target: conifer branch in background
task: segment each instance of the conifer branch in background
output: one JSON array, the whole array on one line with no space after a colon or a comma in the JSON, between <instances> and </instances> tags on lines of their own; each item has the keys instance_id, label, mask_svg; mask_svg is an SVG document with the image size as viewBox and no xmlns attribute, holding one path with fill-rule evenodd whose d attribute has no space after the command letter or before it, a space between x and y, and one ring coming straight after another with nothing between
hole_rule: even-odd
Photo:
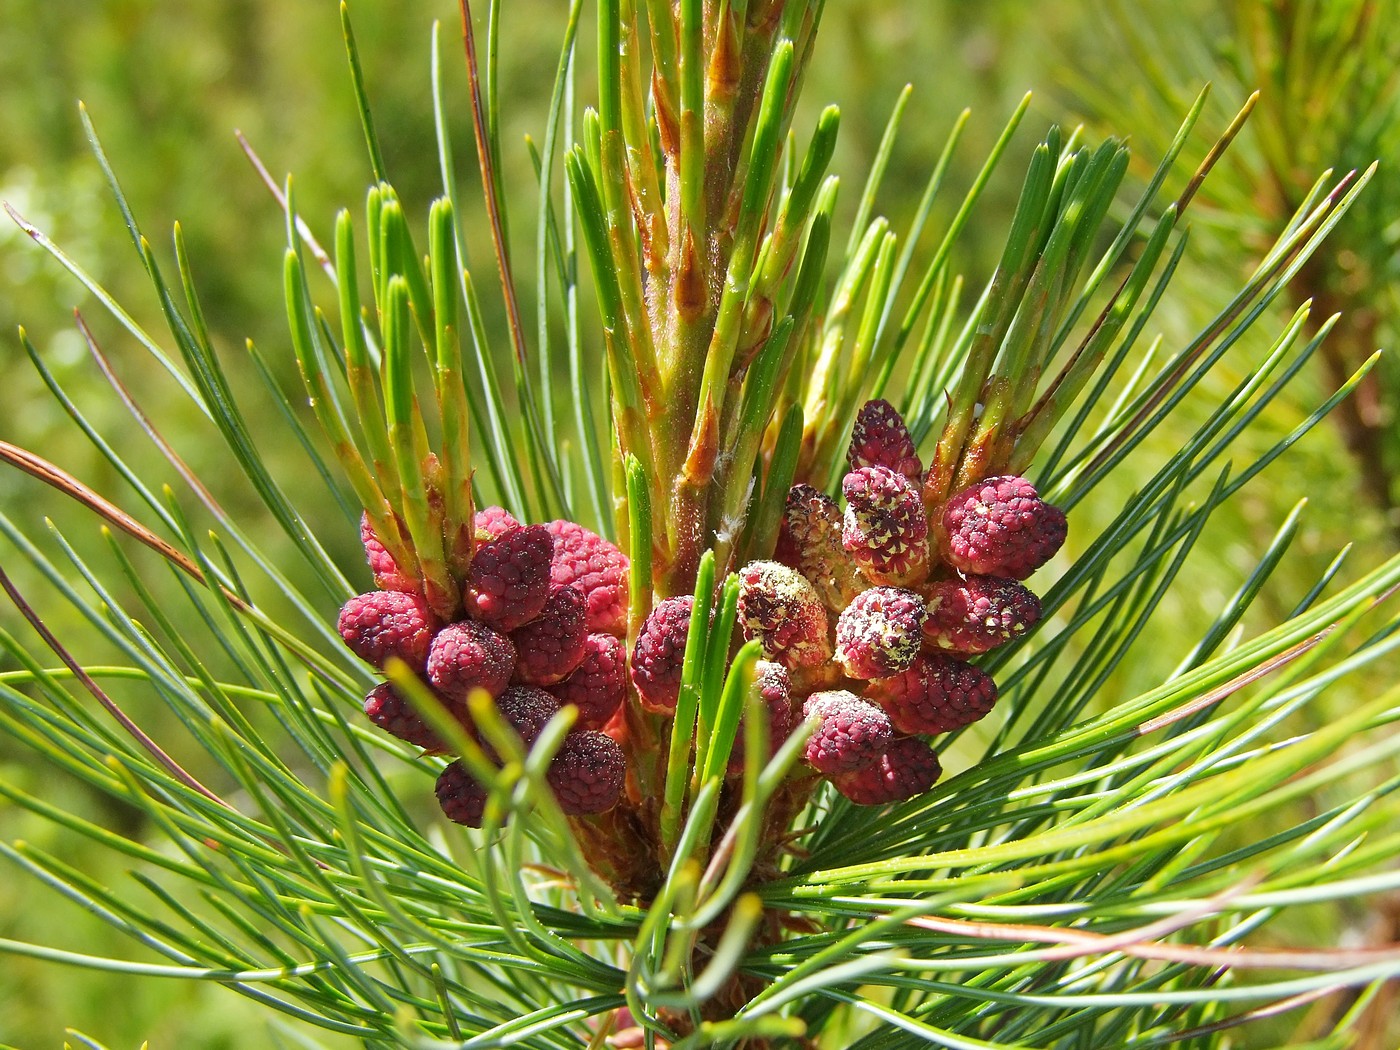
<instances>
[{"instance_id":1,"label":"conifer branch in background","mask_svg":"<svg viewBox=\"0 0 1400 1050\"><path fill-rule=\"evenodd\" d=\"M1155 149L1162 117L1172 112L1181 93L1208 76L1225 99L1256 93L1262 101L1244 131L1244 143L1203 190L1210 209L1231 220L1205 224L1214 249L1242 259L1257 259L1309 198L1318 171L1362 167L1394 154L1400 140L1400 87L1392 72L1400 58L1400 30L1382 7L1364 0L1347 0L1320 8L1307 4L1205 4L1201 20L1190 20L1182 35L1165 6L1150 5L1111 16L1105 60L1120 70L1141 70L1141 89L1106 91L1079 72L1071 80L1080 105L1097 121L1117 127L1127 122L1144 129ZM1397 181L1382 171L1349 220L1340 226L1331 250L1313 256L1292 279L1287 295L1294 306L1311 303L1314 327L1337 314L1340 318L1318 359L1327 386L1337 387L1380 346L1394 345L1400 313L1394 291L1396 233L1387 216L1393 215ZM1393 531L1400 528L1395 509L1400 500L1400 442L1396 441L1397 372L1388 359L1371 372L1333 417L1355 462L1359 489L1387 516ZM1159 46L1168 31L1174 46Z\"/></svg>"}]
</instances>

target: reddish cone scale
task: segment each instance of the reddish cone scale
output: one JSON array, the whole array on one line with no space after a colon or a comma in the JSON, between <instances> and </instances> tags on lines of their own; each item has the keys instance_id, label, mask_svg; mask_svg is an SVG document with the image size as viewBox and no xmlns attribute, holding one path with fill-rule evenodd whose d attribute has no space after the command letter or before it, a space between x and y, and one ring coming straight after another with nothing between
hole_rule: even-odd
<instances>
[{"instance_id":1,"label":"reddish cone scale","mask_svg":"<svg viewBox=\"0 0 1400 1050\"><path fill-rule=\"evenodd\" d=\"M869 400L857 413L847 457L851 469L873 466L883 467L917 482L921 477L922 469L914 444L904 421L893 405L884 400Z\"/></svg>"},{"instance_id":2,"label":"reddish cone scale","mask_svg":"<svg viewBox=\"0 0 1400 1050\"><path fill-rule=\"evenodd\" d=\"M805 756L808 763L820 772L829 776L852 770L875 761L887 748L894 734L890 721L883 709L844 690L813 693L804 704L804 718L818 717L819 721L806 746Z\"/></svg>"},{"instance_id":3,"label":"reddish cone scale","mask_svg":"<svg viewBox=\"0 0 1400 1050\"><path fill-rule=\"evenodd\" d=\"M845 475L842 489L848 504L843 523L843 545L866 577L873 583L898 586L917 582L927 573L928 529L921 495L917 486L902 475L881 466L870 466L853 470Z\"/></svg>"},{"instance_id":4,"label":"reddish cone scale","mask_svg":"<svg viewBox=\"0 0 1400 1050\"><path fill-rule=\"evenodd\" d=\"M787 670L776 662L759 660L755 664L752 688L767 718L768 738L768 759L773 756L796 727L791 696L791 681ZM744 768L747 707L745 714L740 720L726 770L729 776L742 775Z\"/></svg>"},{"instance_id":5,"label":"reddish cone scale","mask_svg":"<svg viewBox=\"0 0 1400 1050\"><path fill-rule=\"evenodd\" d=\"M773 561L751 562L741 569L738 620L745 640L758 639L763 646L765 655L791 669L814 666L829 660L832 652L828 635L829 622L827 613L810 582L794 569Z\"/></svg>"},{"instance_id":6,"label":"reddish cone scale","mask_svg":"<svg viewBox=\"0 0 1400 1050\"><path fill-rule=\"evenodd\" d=\"M510 529L520 527L521 523L502 507L492 505L475 512L473 524L479 540L485 542L497 538Z\"/></svg>"},{"instance_id":7,"label":"reddish cone scale","mask_svg":"<svg viewBox=\"0 0 1400 1050\"><path fill-rule=\"evenodd\" d=\"M471 562L463 600L468 615L502 632L512 631L541 615L550 594L550 565L555 541L543 525L530 525L507 530L498 537L478 546Z\"/></svg>"},{"instance_id":8,"label":"reddish cone scale","mask_svg":"<svg viewBox=\"0 0 1400 1050\"><path fill-rule=\"evenodd\" d=\"M590 632L603 632L621 637L626 634L627 625L629 560L616 546L582 526L566 520L556 520L545 525L555 540L550 579L556 585L573 587L581 592L586 600L587 627Z\"/></svg>"},{"instance_id":9,"label":"reddish cone scale","mask_svg":"<svg viewBox=\"0 0 1400 1050\"><path fill-rule=\"evenodd\" d=\"M609 634L593 633L586 638L584 657L576 669L561 681L549 687L549 691L561 705L572 704L578 708L578 728L602 729L614 715L627 693L627 669L625 647L621 641Z\"/></svg>"},{"instance_id":10,"label":"reddish cone scale","mask_svg":"<svg viewBox=\"0 0 1400 1050\"><path fill-rule=\"evenodd\" d=\"M455 761L444 768L437 779L435 792L440 806L447 817L457 823L478 829L482 824L487 796L487 790L469 774L460 761Z\"/></svg>"},{"instance_id":11,"label":"reddish cone scale","mask_svg":"<svg viewBox=\"0 0 1400 1050\"><path fill-rule=\"evenodd\" d=\"M682 665L693 607L693 596L685 595L666 599L658 603L644 621L633 649L631 664L631 677L645 707L654 713L670 714L675 710L681 678Z\"/></svg>"},{"instance_id":12,"label":"reddish cone scale","mask_svg":"<svg viewBox=\"0 0 1400 1050\"><path fill-rule=\"evenodd\" d=\"M426 668L430 683L449 698L460 703L465 702L472 689L481 688L494 698L505 688L514 670L517 657L515 648L509 639L475 620L463 620L447 625L433 637Z\"/></svg>"},{"instance_id":13,"label":"reddish cone scale","mask_svg":"<svg viewBox=\"0 0 1400 1050\"><path fill-rule=\"evenodd\" d=\"M916 592L889 587L875 587L861 593L841 614L837 622L835 657L851 678L864 679L887 677L907 668L918 654L922 641L922 627L927 615L922 597Z\"/></svg>"},{"instance_id":14,"label":"reddish cone scale","mask_svg":"<svg viewBox=\"0 0 1400 1050\"><path fill-rule=\"evenodd\" d=\"M897 675L872 681L864 692L865 697L878 703L886 710L895 728L901 733L929 735L949 732L979 720L991 710L997 698L996 686L991 677L977 667L943 654L921 654L910 667Z\"/></svg>"},{"instance_id":15,"label":"reddish cone scale","mask_svg":"<svg viewBox=\"0 0 1400 1050\"><path fill-rule=\"evenodd\" d=\"M613 808L620 798L626 771L624 754L620 746L604 733L592 730L574 730L567 735L547 771L546 778L564 814L577 816L601 813Z\"/></svg>"},{"instance_id":16,"label":"reddish cone scale","mask_svg":"<svg viewBox=\"0 0 1400 1050\"><path fill-rule=\"evenodd\" d=\"M842 514L836 502L825 493L809 485L801 484L792 487L788 495L774 559L795 569L807 578L824 604L832 611L840 611L865 587L842 544Z\"/></svg>"},{"instance_id":17,"label":"reddish cone scale","mask_svg":"<svg viewBox=\"0 0 1400 1050\"><path fill-rule=\"evenodd\" d=\"M581 593L569 586L552 586L545 607L539 616L515 631L511 636L517 655L515 679L526 684L545 686L562 680L579 665L585 653L587 634L585 623L585 603Z\"/></svg>"},{"instance_id":18,"label":"reddish cone scale","mask_svg":"<svg viewBox=\"0 0 1400 1050\"><path fill-rule=\"evenodd\" d=\"M1066 538L1067 526L1064 512L1042 500L1030 482L1016 475L986 478L949 498L941 517L942 554L947 562L965 573L1025 579L1057 552Z\"/></svg>"},{"instance_id":19,"label":"reddish cone scale","mask_svg":"<svg viewBox=\"0 0 1400 1050\"><path fill-rule=\"evenodd\" d=\"M533 745L548 722L559 710L559 703L552 695L539 688L528 686L510 686L504 690L496 700L495 706L499 716L517 733L526 751ZM488 757L497 762L501 759L494 749L484 744Z\"/></svg>"},{"instance_id":20,"label":"reddish cone scale","mask_svg":"<svg viewBox=\"0 0 1400 1050\"><path fill-rule=\"evenodd\" d=\"M941 775L941 767L936 755L926 744L914 737L901 737L892 741L887 750L874 761L860 768L834 777L833 781L838 791L851 801L859 805L870 806L883 805L906 800L927 791Z\"/></svg>"},{"instance_id":21,"label":"reddish cone scale","mask_svg":"<svg viewBox=\"0 0 1400 1050\"><path fill-rule=\"evenodd\" d=\"M390 657L398 657L416 671L423 671L437 621L424 598L417 594L398 591L374 591L352 597L341 609L337 626L342 639L357 656L381 670Z\"/></svg>"},{"instance_id":22,"label":"reddish cone scale","mask_svg":"<svg viewBox=\"0 0 1400 1050\"><path fill-rule=\"evenodd\" d=\"M418 582L402 572L373 529L367 514L362 514L360 526L360 535L367 559L376 587L385 590L412 592L419 590Z\"/></svg>"},{"instance_id":23,"label":"reddish cone scale","mask_svg":"<svg viewBox=\"0 0 1400 1050\"><path fill-rule=\"evenodd\" d=\"M429 751L441 752L447 748L440 738L405 698L386 682L379 685L366 696L363 706L365 714L375 725L401 740Z\"/></svg>"},{"instance_id":24,"label":"reddish cone scale","mask_svg":"<svg viewBox=\"0 0 1400 1050\"><path fill-rule=\"evenodd\" d=\"M936 650L966 654L983 653L1023 635L1040 619L1041 609L1039 598L1016 580L984 576L970 576L965 579L940 582L929 589L927 607L929 615L924 627L924 643Z\"/></svg>"}]
</instances>

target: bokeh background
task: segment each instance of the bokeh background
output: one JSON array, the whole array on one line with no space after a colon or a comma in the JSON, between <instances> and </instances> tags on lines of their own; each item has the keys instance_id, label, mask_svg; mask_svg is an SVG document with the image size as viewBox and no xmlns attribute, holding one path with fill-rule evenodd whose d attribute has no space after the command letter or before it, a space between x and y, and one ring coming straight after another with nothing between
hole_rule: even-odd
<instances>
[{"instance_id":1,"label":"bokeh background","mask_svg":"<svg viewBox=\"0 0 1400 1050\"><path fill-rule=\"evenodd\" d=\"M805 93L809 117L829 101L843 109L837 158L847 218L892 104L907 81L916 89L878 206L898 224L912 214L932 162L962 107L974 110L932 229L949 216L1023 93L1035 91L1031 113L982 203L956 260L975 288L993 266L1031 145L1050 122L1129 137L1141 176L1150 171L1197 91L1211 80L1214 95L1188 155L1194 162L1253 89L1263 91L1256 115L1198 205L1190 259L1158 321L1166 346L1178 345L1224 303L1323 170L1383 163L1367 195L1253 340L1223 362L1216 383L1232 385L1300 301L1315 301L1314 321L1344 311L1329 348L1240 448L1242 458L1278 439L1396 330L1400 195L1388 165L1400 159L1400 19L1393 1L1301 4L1187 0L1125 4L831 0ZM285 333L280 264L285 234L279 210L234 137L239 128L278 179L293 172L301 211L324 241L336 208L360 209L370 177L333 0L0 0L0 197L50 236L154 334L163 330L154 295L85 137L77 102L82 99L143 228L163 260L174 260L169 231L180 221L210 327L256 435L275 412L244 348L251 338L285 390L299 383ZM49 395L13 333L21 323L70 398L147 479L167 480L172 472L124 414L72 323L78 308L127 384L160 410L164 434L251 532L274 535L253 493L221 482L226 449L160 369L69 274L0 215L0 439L40 451L107 496L126 498L118 478ZM1311 499L1305 526L1282 572L1252 611L1246 631L1278 621L1344 544L1362 566L1393 552L1399 532L1394 367L1384 363L1354 401L1220 514L1163 616L1187 638L1208 622L1300 498ZM273 1025L258 1007L207 983L127 979L0 955L0 1043L23 1048L60 1045L65 1024L95 1034L113 1047L233 1048L298 1045L295 1026ZM438 186L428 63L432 21L439 18L463 189L475 186L455 3L354 0L351 9L391 176L411 215L424 213ZM515 250L529 258L534 181L523 136L540 132L567 5L561 0L509 0L500 54L507 183L522 190ZM0 867L0 936L134 959L139 949L11 867ZM1329 943L1400 939L1400 906L1384 901L1320 910L1287 936ZM90 818L128 829L135 818L35 764L0 736L0 775ZM0 511L27 523L50 514L85 552L103 544L92 522L22 474L0 469ZM107 882L125 878L78 840L0 801L0 838L29 840ZM308 515L342 565L356 563L355 532L322 488L307 484ZM1259 1046L1320 1036L1344 1003L1328 1002L1260 1029ZM1171 669L1146 657L1105 685L1106 694L1134 689ZM301 470L297 449L262 444L275 469ZM137 718L170 717L136 695L129 700ZM1083 509L1085 535L1113 493ZM483 304L499 333L499 303L488 293ZM472 261L484 272L489 254L481 236ZM1193 423L1155 438L1164 450ZM59 633L72 613L51 609Z\"/></svg>"}]
</instances>

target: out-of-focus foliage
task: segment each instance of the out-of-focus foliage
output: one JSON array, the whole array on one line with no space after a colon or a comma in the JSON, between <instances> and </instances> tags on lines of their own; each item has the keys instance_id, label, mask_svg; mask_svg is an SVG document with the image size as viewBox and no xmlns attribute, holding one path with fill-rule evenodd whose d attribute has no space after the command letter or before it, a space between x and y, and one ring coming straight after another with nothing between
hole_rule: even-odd
<instances>
[{"instance_id":1,"label":"out-of-focus foliage","mask_svg":"<svg viewBox=\"0 0 1400 1050\"><path fill-rule=\"evenodd\" d=\"M1259 103L1240 140L1216 178L1203 187L1210 263L1196 266L1196 281L1205 286L1222 271L1248 266L1284 227L1325 169L1363 170L1375 160L1382 162L1364 197L1333 234L1330 250L1312 259L1289 288L1294 305L1312 300L1314 328L1336 312L1342 315L1321 356L1325 382L1335 387L1379 347L1396 348L1400 330L1400 180L1393 161L1400 153L1400 21L1392 4L1370 0L1269 0L1194 0L1188 4L1150 2L1112 5L1099 20L1101 47L1087 49L1068 80L1078 108L1103 130L1133 127L1140 171L1151 171L1145 159L1170 139L1173 117L1205 81L1214 82L1217 112L1230 114L1256 89ZM1351 456L1359 490L1387 514L1393 534L1400 535L1400 370L1392 353L1333 417Z\"/></svg>"},{"instance_id":2,"label":"out-of-focus foliage","mask_svg":"<svg viewBox=\"0 0 1400 1050\"><path fill-rule=\"evenodd\" d=\"M335 4L263 0L169 3L159 0L0 0L0 197L45 230L105 283L145 326L159 328L158 307L82 132L77 101L83 100L163 257L170 258L169 231L178 218L190 244L215 340L227 358L242 354L244 337L254 337L291 384L296 371L286 343L279 264L285 236L275 203L246 160L233 134L241 128L277 177L294 168L307 213L322 217L359 196L366 178L363 142L349 87ZM127 383L150 399L169 385L169 379L121 333L74 280L31 246L9 218L0 218L0 365L6 380L1 438L44 451L96 489L115 494L115 475L58 409L19 346L14 327L23 323L60 382L100 427L120 411L72 324L72 309L81 308ZM8 957L0 968L0 1042L22 1047L61 1046L63 1026L100 1028L121 1046L181 1046L206 1050L266 1045L266 1025L255 1007L215 987L195 982L138 982ZM363 31L382 42L367 55L396 155L422 158L403 165L402 184L426 197L433 179L430 108L424 70L429 20L454 14L422 7L406 18L396 5L367 5L358 13ZM119 954L125 947L107 926L33 882L6 879L0 885L0 936L32 940L55 934L67 946ZM122 827L134 814L26 762L29 758L6 747L0 754L6 777L35 791L49 780L48 800L107 826ZM23 839L91 871L97 854L80 840L0 802L0 838ZM203 443L170 433L197 472L221 462L225 451L187 402L175 398L190 434L209 435ZM73 520L73 509L21 474L0 472L0 501L10 507L39 499L59 521ZM166 477L169 470L146 440L134 433L123 452L147 476ZM262 506L223 490L220 494L256 529ZM157 717L153 706L136 700L135 717ZM100 544L91 527L74 534ZM542 38L541 55L555 46ZM0 621L14 623L8 606Z\"/></svg>"}]
</instances>

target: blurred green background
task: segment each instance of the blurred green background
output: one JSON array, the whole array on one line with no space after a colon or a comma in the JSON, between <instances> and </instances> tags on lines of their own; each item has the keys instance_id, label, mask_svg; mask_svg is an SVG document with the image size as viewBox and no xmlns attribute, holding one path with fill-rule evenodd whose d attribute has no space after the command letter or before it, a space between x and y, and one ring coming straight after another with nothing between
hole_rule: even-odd
<instances>
[{"instance_id":1,"label":"blurred green background","mask_svg":"<svg viewBox=\"0 0 1400 1050\"><path fill-rule=\"evenodd\" d=\"M1202 82L1216 81L1215 97L1187 155L1193 164L1253 87L1266 91L1258 115L1198 209L1192 260L1156 324L1175 346L1222 305L1321 170L1397 156L1396 31L1384 26L1386 4L1230 4L1225 0L1137 3L1130 12L1071 2L889 3L831 0L804 98L809 119L827 101L840 104L844 120L836 159L848 218L890 107L907 81L917 88L879 205L898 225L912 213L934 158L963 106L974 112L932 229L949 216L1023 92L1035 89L1033 110L976 215L957 262L975 288L993 265L1031 145L1051 121L1128 136L1148 172ZM84 137L76 100L83 100L145 232L172 269L171 224L182 222L210 326L262 449L285 479L305 470L245 358L244 340L253 339L287 391L299 384L286 338L281 289L282 216L233 137L240 128L278 179L293 171L302 214L325 243L336 208L360 209L370 176L332 0L0 0L0 196L62 246L154 334L164 330L152 291ZM183 457L254 534L278 537L251 491L220 482L227 451L166 375L63 269L0 217L0 366L6 381L0 438L38 451L118 503L131 496L48 394L12 333L21 323L72 400L149 481L175 475L124 414L72 324L75 306ZM1160 621L1177 624L1181 634L1104 691L1133 690L1163 674L1238 582L1297 499L1314 498L1286 571L1251 613L1251 631L1285 615L1340 547L1355 542L1357 563L1372 565L1396 543L1393 381L1388 365L1346 418L1316 432L1220 515ZM259 1008L217 987L191 982L133 981L0 955L0 1042L23 1048L60 1045L67 1024L117 1046L209 1048L294 1044ZM431 21L440 17L452 123L466 195L476 187L455 4L354 1L351 9L391 176L411 215L422 215L438 188L428 70ZM1283 318L1305 297L1346 315L1331 352L1245 438L1240 457L1279 438L1396 328L1396 189L1386 168L1278 315ZM529 259L534 235L527 216L535 185L522 137L540 131L566 6L562 0L509 0L502 37L503 133L510 186L521 188L522 209L512 231L518 258ZM140 950L11 867L0 868L0 936L135 959ZM29 527L51 514L86 552L102 546L92 522L26 476L0 469L0 510ZM0 736L0 774L64 807L129 831L132 817L36 765ZM0 804L0 838L30 840L89 872L108 862L50 825ZM337 560L358 574L355 532L312 478L301 503ZM1361 907L1319 913L1313 940L1398 935ZM1216 382L1228 387L1280 326L1275 320L1224 362ZM1332 1003L1289 1017L1263 1038L1325 1030ZM492 321L500 317L484 236L471 246ZM1108 491L1082 509L1078 533L1087 538L1115 501ZM138 719L162 716L139 696L129 700ZM73 614L45 606L60 633Z\"/></svg>"}]
</instances>

